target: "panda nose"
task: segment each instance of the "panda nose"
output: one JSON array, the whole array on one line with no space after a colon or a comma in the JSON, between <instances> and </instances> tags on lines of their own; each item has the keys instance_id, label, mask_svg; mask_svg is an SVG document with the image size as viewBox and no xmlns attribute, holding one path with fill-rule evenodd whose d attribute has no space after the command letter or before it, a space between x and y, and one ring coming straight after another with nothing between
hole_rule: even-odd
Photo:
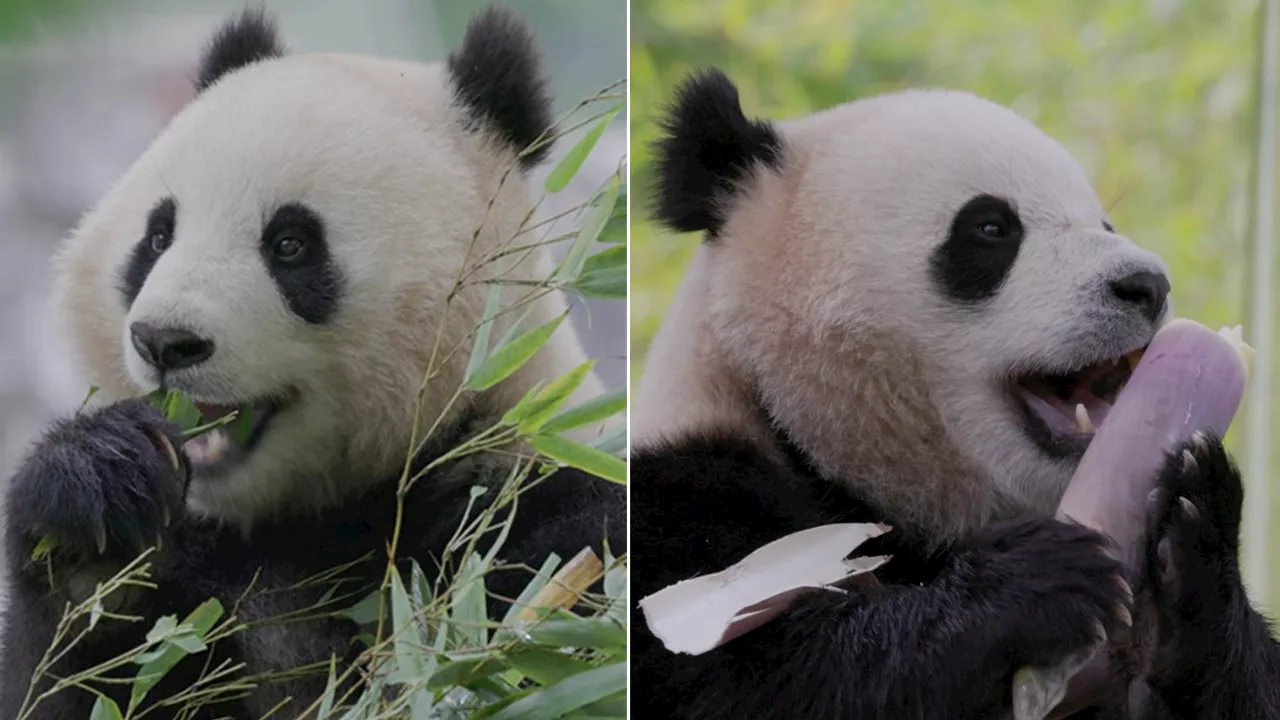
<instances>
[{"instance_id":1,"label":"panda nose","mask_svg":"<svg viewBox=\"0 0 1280 720\"><path fill-rule=\"evenodd\" d=\"M1170 280L1162 273L1141 271L1110 282L1110 289L1117 298L1139 310L1149 321L1156 322L1164 310L1170 290Z\"/></svg>"},{"instance_id":2,"label":"panda nose","mask_svg":"<svg viewBox=\"0 0 1280 720\"><path fill-rule=\"evenodd\" d=\"M172 371L197 365L209 359L214 351L214 343L185 329L168 327L158 327L147 323L137 322L130 326L132 344L139 354L147 363L161 372Z\"/></svg>"}]
</instances>

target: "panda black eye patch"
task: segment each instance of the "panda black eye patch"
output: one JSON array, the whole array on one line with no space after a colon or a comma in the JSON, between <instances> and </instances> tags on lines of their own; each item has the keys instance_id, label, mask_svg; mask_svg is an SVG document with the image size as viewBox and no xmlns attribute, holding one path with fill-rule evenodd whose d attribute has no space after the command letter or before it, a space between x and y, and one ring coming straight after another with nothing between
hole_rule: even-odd
<instances>
[{"instance_id":1,"label":"panda black eye patch","mask_svg":"<svg viewBox=\"0 0 1280 720\"><path fill-rule=\"evenodd\" d=\"M314 211L298 202L279 206L265 225L260 244L260 251L268 271L291 312L307 323L320 325L333 316L342 292L342 276L327 246L324 223Z\"/></svg>"},{"instance_id":2,"label":"panda black eye patch","mask_svg":"<svg viewBox=\"0 0 1280 720\"><path fill-rule=\"evenodd\" d=\"M174 197L167 197L162 199L151 209L146 220L141 239L136 243L121 274L119 289L124 299L126 309L131 307L152 269L160 256L172 244L176 228L176 216L177 206Z\"/></svg>"},{"instance_id":3,"label":"panda black eye patch","mask_svg":"<svg viewBox=\"0 0 1280 720\"><path fill-rule=\"evenodd\" d=\"M931 262L934 281L949 298L962 303L977 303L995 296L1011 271L1018 254L1024 230L1017 213L1007 201L984 193L971 199L954 216L946 239L935 251Z\"/></svg>"}]
</instances>

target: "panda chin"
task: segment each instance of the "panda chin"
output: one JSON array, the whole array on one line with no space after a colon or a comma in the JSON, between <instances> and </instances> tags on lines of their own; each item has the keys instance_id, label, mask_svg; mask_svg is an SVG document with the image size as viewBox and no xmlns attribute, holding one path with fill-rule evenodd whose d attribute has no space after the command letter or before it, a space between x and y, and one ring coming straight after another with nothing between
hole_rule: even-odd
<instances>
[{"instance_id":1,"label":"panda chin","mask_svg":"<svg viewBox=\"0 0 1280 720\"><path fill-rule=\"evenodd\" d=\"M218 427L191 439L184 443L183 448L191 464L193 477L206 479L219 477L226 474L244 462L260 444L271 423L289 403L289 393L257 399L240 405L194 402L203 414L203 422L212 423L234 412L241 412L245 418L244 425L237 421Z\"/></svg>"},{"instance_id":2,"label":"panda chin","mask_svg":"<svg viewBox=\"0 0 1280 720\"><path fill-rule=\"evenodd\" d=\"M1127 382L1142 355L1144 348L1124 355L1109 358L1063 373L1020 376L1013 381L1014 400L1022 416L1027 435L1050 457L1078 459L1085 452L1097 428L1102 426L1113 404Z\"/></svg>"}]
</instances>

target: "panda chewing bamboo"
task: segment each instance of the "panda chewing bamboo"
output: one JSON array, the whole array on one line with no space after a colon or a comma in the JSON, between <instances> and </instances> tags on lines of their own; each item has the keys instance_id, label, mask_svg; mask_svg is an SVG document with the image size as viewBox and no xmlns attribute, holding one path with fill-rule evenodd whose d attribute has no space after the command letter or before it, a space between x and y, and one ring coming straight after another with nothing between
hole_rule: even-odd
<instances>
[{"instance_id":1,"label":"panda chewing bamboo","mask_svg":"<svg viewBox=\"0 0 1280 720\"><path fill-rule=\"evenodd\" d=\"M127 708L136 664L113 669L108 683L49 692L55 681L136 651L156 618L186 615L213 597L245 627L172 667L137 710L149 718L190 717L171 697L200 681L198 717L258 718L282 711L294 718L322 698L330 661L337 660L338 697L360 684L361 626L342 612L380 586L391 547L403 573L412 558L429 577L452 577L462 559L452 540L461 523L492 507L505 541L485 582L490 616L507 607L551 554L580 558L568 572L593 570L589 558L627 551L625 488L566 466L521 487L519 502L496 506L500 488L530 461L528 449L510 445L472 454L448 454L492 428L526 393L584 367L587 359L570 325L562 324L528 362L482 391L464 387L472 335L484 320L492 286L501 311L523 301L524 331L563 318L568 306L560 291L529 295L526 285L546 282L554 267L543 247L511 254L501 282L493 265L473 265L522 241L533 203L530 173L547 158L554 132L546 81L530 31L512 14L493 7L474 16L460 45L444 62L429 64L333 53L288 54L266 15L249 9L220 26L204 52L196 79L197 93L85 217L58 253L55 295L87 383L100 388L89 407L53 424L31 450L9 485L5 540L10 576L0 661L0 717L15 717L26 703L29 720L88 718L99 691ZM36 678L67 603L78 603L151 546L151 588L119 595L132 622L106 615L76 644L58 648L49 671ZM195 424L216 423L238 411L244 422L193 437L143 398L156 390L177 391L194 403ZM601 382L589 371L566 404L574 407L599 395ZM492 321L493 337L503 337L520 313L503 313ZM228 670L215 698L206 673L221 666ZM602 429L588 426L564 434L586 443ZM476 539L476 551L491 549L497 532Z\"/></svg>"}]
</instances>

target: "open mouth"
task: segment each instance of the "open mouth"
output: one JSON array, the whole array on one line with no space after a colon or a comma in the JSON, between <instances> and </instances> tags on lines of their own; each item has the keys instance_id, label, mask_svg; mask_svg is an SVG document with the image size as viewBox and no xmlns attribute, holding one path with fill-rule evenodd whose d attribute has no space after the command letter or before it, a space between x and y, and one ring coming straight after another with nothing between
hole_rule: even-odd
<instances>
[{"instance_id":1,"label":"open mouth","mask_svg":"<svg viewBox=\"0 0 1280 720\"><path fill-rule=\"evenodd\" d=\"M201 411L203 423L213 423L224 419L233 413L237 413L235 419L186 441L183 447L194 469L207 473L229 467L240 462L256 448L272 421L287 404L287 396L276 396L257 399L243 404L218 404L192 400L193 404Z\"/></svg>"},{"instance_id":2,"label":"open mouth","mask_svg":"<svg viewBox=\"0 0 1280 720\"><path fill-rule=\"evenodd\" d=\"M1127 354L1105 359L1065 373L1021 376L1014 379L1014 391L1025 416L1030 437L1049 454L1062 457L1083 454L1097 429L1103 425L1114 402L1125 386L1146 347Z\"/></svg>"}]
</instances>

